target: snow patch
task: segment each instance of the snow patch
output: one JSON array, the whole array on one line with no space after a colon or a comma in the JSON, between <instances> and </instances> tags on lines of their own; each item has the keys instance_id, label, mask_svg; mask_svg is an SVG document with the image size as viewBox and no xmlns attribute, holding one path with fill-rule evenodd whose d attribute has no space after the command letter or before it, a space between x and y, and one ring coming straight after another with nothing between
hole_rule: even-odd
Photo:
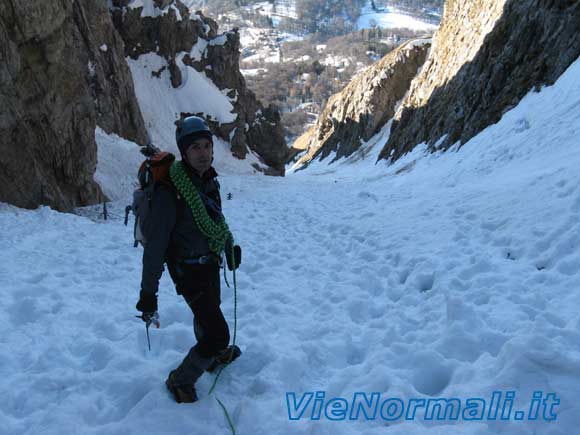
<instances>
[{"instance_id":1,"label":"snow patch","mask_svg":"<svg viewBox=\"0 0 580 435\"><path fill-rule=\"evenodd\" d=\"M99 185L110 200L115 201L124 199L137 188L137 171L145 157L140 152L140 146L135 143L119 137L115 134L108 134L98 126L95 131L95 138L97 145L97 166L94 178Z\"/></svg>"},{"instance_id":2,"label":"snow patch","mask_svg":"<svg viewBox=\"0 0 580 435\"><path fill-rule=\"evenodd\" d=\"M222 46L226 44L227 42L227 36L226 34L222 34L222 35L216 37L211 40L210 39L209 45L214 46Z\"/></svg>"},{"instance_id":3,"label":"snow patch","mask_svg":"<svg viewBox=\"0 0 580 435\"><path fill-rule=\"evenodd\" d=\"M174 11L176 15L177 21L182 21L182 17L180 12L174 3L171 4L162 9L160 9L155 5L154 0L131 0L127 7L134 9L142 8L140 17L154 17L152 18L163 16L167 14L171 11Z\"/></svg>"},{"instance_id":4,"label":"snow patch","mask_svg":"<svg viewBox=\"0 0 580 435\"><path fill-rule=\"evenodd\" d=\"M267 69L263 68L256 68L254 69L241 69L240 72L245 76L255 76L261 73L267 72Z\"/></svg>"},{"instance_id":5,"label":"snow patch","mask_svg":"<svg viewBox=\"0 0 580 435\"><path fill-rule=\"evenodd\" d=\"M177 153L174 135L174 124L180 117L180 113L203 113L222 124L231 123L235 121L237 117L229 98L222 93L206 75L184 64L182 60L186 53L180 53L176 58L176 62L182 73L182 86L178 89L172 88L169 72L167 68L160 72L160 78L152 77L152 72L159 72L166 64L166 60L154 53L148 53L135 60L127 58L133 77L137 96L146 125L154 143L161 147L168 147Z\"/></svg>"},{"instance_id":6,"label":"snow patch","mask_svg":"<svg viewBox=\"0 0 580 435\"><path fill-rule=\"evenodd\" d=\"M207 51L208 41L202 38L199 38L197 42L192 48L189 53L191 58L195 61L200 61L206 57L207 53Z\"/></svg>"},{"instance_id":7,"label":"snow patch","mask_svg":"<svg viewBox=\"0 0 580 435\"><path fill-rule=\"evenodd\" d=\"M379 27L384 29L401 28L405 28L418 31L434 32L439 26L422 21L419 19L403 13L394 8L387 7L383 12L375 12L369 4L362 9L361 14L357 22L357 26L358 30L365 29L370 29L375 27Z\"/></svg>"}]
</instances>

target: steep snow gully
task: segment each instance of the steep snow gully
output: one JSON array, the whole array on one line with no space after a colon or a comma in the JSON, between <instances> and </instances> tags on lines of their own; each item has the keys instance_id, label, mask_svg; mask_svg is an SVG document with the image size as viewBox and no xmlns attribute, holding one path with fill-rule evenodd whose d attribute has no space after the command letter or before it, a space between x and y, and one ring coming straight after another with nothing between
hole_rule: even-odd
<instances>
[{"instance_id":1,"label":"steep snow gully","mask_svg":"<svg viewBox=\"0 0 580 435\"><path fill-rule=\"evenodd\" d=\"M245 354L223 372L216 394L226 404L239 434L497 434L573 434L580 423L580 222L579 149L580 62L576 62L555 85L528 95L519 105L460 149L429 155L419 148L394 165L374 164L380 142L366 159L342 161L327 167L324 162L283 179L225 172L222 179L226 216L244 251L244 263L239 272L238 342ZM192 317L165 274L160 289L161 329L151 331L152 351L147 351L144 327L134 316L140 278L140 250L131 246L131 229L122 224L123 199L110 205L111 218L105 222L89 209L80 216L59 213L43 208L30 212L0 203L0 317L3 327L0 336L0 423L4 434L198 434L229 433L229 427L216 401L206 395L214 379L208 373L199 381L200 402L193 405L175 405L162 382L193 342ZM385 418L331 421L327 408L316 421L316 402L296 404L307 392L320 392L318 398L352 398L356 392L375 393L407 403L411 398L491 398L494 391L515 391L514 411L533 408L533 393L557 394L556 420L509 419L441 420ZM233 317L233 291L222 286L223 309L230 323ZM305 410L299 419L291 419L303 405Z\"/></svg>"}]
</instances>

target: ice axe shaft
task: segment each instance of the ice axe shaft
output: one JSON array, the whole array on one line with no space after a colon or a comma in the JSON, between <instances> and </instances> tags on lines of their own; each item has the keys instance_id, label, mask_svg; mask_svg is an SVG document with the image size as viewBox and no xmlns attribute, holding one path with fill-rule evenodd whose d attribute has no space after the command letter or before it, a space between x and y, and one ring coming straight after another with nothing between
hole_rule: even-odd
<instances>
[{"instance_id":1,"label":"ice axe shaft","mask_svg":"<svg viewBox=\"0 0 580 435\"><path fill-rule=\"evenodd\" d=\"M146 329L146 333L149 351L151 351L150 337L149 332L149 328L152 323L156 328L160 327L159 317L157 312L154 313L144 313L140 316L138 315L134 317L136 317L142 319L145 323Z\"/></svg>"}]
</instances>

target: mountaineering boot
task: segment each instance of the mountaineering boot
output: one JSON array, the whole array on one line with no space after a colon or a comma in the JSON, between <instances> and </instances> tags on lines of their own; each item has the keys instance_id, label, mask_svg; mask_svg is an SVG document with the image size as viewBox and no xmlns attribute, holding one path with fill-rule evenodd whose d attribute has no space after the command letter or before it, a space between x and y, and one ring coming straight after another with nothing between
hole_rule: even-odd
<instances>
[{"instance_id":1,"label":"mountaineering boot","mask_svg":"<svg viewBox=\"0 0 580 435\"><path fill-rule=\"evenodd\" d=\"M199 400L194 386L196 381L213 362L215 358L205 358L198 354L194 346L186 356L180 365L176 369L171 371L165 385L172 394L177 403L192 403Z\"/></svg>"},{"instance_id":2,"label":"mountaineering boot","mask_svg":"<svg viewBox=\"0 0 580 435\"><path fill-rule=\"evenodd\" d=\"M177 403L192 403L198 400L198 397L194 385L180 384L176 379L175 370L170 372L170 373L166 381L166 385L169 390L173 395L174 399Z\"/></svg>"},{"instance_id":3,"label":"mountaineering boot","mask_svg":"<svg viewBox=\"0 0 580 435\"><path fill-rule=\"evenodd\" d=\"M228 364L232 362L240 356L241 352L240 348L236 345L232 346L229 346L220 353L210 365L206 370L211 373L217 370L220 366Z\"/></svg>"}]
</instances>

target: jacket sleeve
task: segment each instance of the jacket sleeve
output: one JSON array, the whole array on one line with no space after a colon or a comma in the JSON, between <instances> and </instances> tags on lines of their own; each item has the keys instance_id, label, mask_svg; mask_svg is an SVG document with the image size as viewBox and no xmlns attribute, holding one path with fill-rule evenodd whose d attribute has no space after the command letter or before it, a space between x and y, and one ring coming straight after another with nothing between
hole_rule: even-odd
<instances>
[{"instance_id":1,"label":"jacket sleeve","mask_svg":"<svg viewBox=\"0 0 580 435\"><path fill-rule=\"evenodd\" d=\"M158 290L159 280L164 270L164 264L166 252L170 241L172 232L176 222L176 201L174 193L168 188L164 186L161 186L154 191L152 202L152 208L148 217L145 231L147 238L147 242L144 248L141 290L154 295Z\"/></svg>"}]
</instances>

